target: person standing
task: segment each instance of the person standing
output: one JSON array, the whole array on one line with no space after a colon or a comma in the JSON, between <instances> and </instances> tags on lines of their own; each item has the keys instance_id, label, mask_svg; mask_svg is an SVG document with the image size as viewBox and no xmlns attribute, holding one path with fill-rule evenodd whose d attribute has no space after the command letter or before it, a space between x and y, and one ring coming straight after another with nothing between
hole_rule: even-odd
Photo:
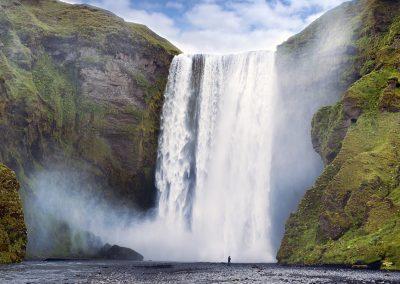
<instances>
[{"instance_id":1,"label":"person standing","mask_svg":"<svg viewBox=\"0 0 400 284\"><path fill-rule=\"evenodd\" d=\"M231 263L231 256L228 256L228 265L232 264Z\"/></svg>"}]
</instances>

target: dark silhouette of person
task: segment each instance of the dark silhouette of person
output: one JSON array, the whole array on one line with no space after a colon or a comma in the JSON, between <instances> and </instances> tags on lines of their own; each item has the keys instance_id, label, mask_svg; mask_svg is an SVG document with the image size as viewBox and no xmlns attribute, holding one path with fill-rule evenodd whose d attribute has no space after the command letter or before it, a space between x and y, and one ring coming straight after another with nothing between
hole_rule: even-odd
<instances>
[{"instance_id":1,"label":"dark silhouette of person","mask_svg":"<svg viewBox=\"0 0 400 284\"><path fill-rule=\"evenodd\" d=\"M231 263L231 256L228 256L228 265L232 264Z\"/></svg>"}]
</instances>

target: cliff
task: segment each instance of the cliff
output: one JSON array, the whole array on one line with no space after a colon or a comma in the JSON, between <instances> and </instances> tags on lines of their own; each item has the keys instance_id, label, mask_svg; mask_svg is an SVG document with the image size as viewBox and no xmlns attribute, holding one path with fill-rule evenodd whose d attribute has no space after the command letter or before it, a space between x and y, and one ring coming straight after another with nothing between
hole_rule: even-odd
<instances>
[{"instance_id":1,"label":"cliff","mask_svg":"<svg viewBox=\"0 0 400 284\"><path fill-rule=\"evenodd\" d=\"M352 2L354 31L351 40L356 48L350 65L340 69L340 74L355 79L343 92L339 101L335 105L322 108L315 115L312 122L312 139L314 148L321 156L325 165L323 173L306 193L296 211L287 221L285 233L277 258L280 263L289 264L324 264L367 265L389 269L400 269L400 151L400 114L399 101L400 91L398 81L400 74L400 1L361 0ZM291 41L307 38L306 30L280 48L294 47L294 51L287 52L289 57L293 57L297 47L292 45Z\"/></svg>"},{"instance_id":2,"label":"cliff","mask_svg":"<svg viewBox=\"0 0 400 284\"><path fill-rule=\"evenodd\" d=\"M170 62L180 51L167 41L154 33L143 25L128 23L109 12L86 5L71 5L53 0L0 0L0 128L3 138L0 150L0 161L16 172L22 185L22 196L24 200L30 239L37 239L36 213L31 201L35 199L35 192L31 185L36 174L50 169L66 169L80 175L85 182L95 184L92 188L105 199L121 206L145 209L153 207L156 190L154 180L158 133L160 126L160 115Z\"/></svg>"},{"instance_id":3,"label":"cliff","mask_svg":"<svg viewBox=\"0 0 400 284\"><path fill-rule=\"evenodd\" d=\"M19 185L15 173L0 163L0 264L4 264L16 262L21 262L24 258L27 239L26 229L22 209L22 204L19 195Z\"/></svg>"}]
</instances>

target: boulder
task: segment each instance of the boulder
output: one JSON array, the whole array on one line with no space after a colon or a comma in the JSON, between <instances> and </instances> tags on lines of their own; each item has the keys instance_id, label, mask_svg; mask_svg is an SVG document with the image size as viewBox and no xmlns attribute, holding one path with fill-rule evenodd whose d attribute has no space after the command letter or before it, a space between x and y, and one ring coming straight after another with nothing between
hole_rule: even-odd
<instances>
[{"instance_id":1,"label":"boulder","mask_svg":"<svg viewBox=\"0 0 400 284\"><path fill-rule=\"evenodd\" d=\"M135 251L129 248L123 247L116 245L111 245L107 243L103 247L100 251L100 257L103 258L113 260L128 260L139 261L143 261L144 257L142 255Z\"/></svg>"}]
</instances>

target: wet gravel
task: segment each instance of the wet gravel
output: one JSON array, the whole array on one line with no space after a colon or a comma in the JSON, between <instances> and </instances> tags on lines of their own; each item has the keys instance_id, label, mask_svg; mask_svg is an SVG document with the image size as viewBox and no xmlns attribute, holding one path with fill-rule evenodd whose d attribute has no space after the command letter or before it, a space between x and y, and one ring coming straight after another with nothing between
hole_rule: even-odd
<instances>
[{"instance_id":1,"label":"wet gravel","mask_svg":"<svg viewBox=\"0 0 400 284\"><path fill-rule=\"evenodd\" d=\"M70 261L48 262L32 262L19 264L0 266L0 283L400 283L400 273L376 271L326 268L322 267L314 268L292 267L285 267L274 264L233 264L229 266L222 263L188 263L154 262L102 261Z\"/></svg>"}]
</instances>

